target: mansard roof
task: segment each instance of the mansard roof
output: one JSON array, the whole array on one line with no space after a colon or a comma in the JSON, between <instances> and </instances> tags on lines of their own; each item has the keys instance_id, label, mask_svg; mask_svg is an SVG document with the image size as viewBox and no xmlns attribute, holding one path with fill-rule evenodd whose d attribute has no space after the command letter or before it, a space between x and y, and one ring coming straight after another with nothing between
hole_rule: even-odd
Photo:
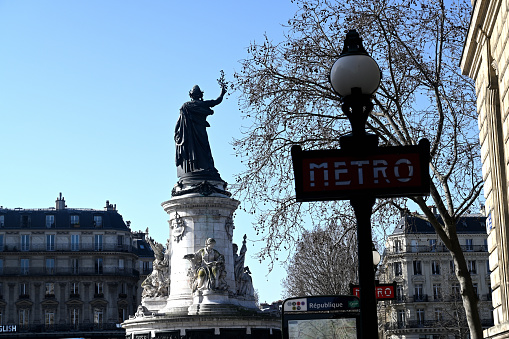
<instances>
[{"instance_id":1,"label":"mansard roof","mask_svg":"<svg viewBox=\"0 0 509 339\"><path fill-rule=\"evenodd\" d=\"M400 220L393 233L393 235L409 234L424 234L435 233L433 226L427 221L422 218L425 217L411 214L405 214ZM465 234L486 233L486 217L481 214L468 214L470 215L465 215L459 218L456 224L456 230L458 234ZM442 218L438 215L438 220L442 223Z\"/></svg>"},{"instance_id":2,"label":"mansard roof","mask_svg":"<svg viewBox=\"0 0 509 339\"><path fill-rule=\"evenodd\" d=\"M129 227L127 226L122 217L115 208L105 208L105 210L86 209L76 208L67 208L25 209L21 208L9 209L0 207L0 216L3 216L3 226L0 227L6 229L66 229L98 229L98 228L130 231ZM54 225L46 226L46 215L54 215ZM94 218L96 216L102 216L102 225L96 225ZM79 216L79 220L77 224L71 224L71 216Z\"/></svg>"}]
</instances>

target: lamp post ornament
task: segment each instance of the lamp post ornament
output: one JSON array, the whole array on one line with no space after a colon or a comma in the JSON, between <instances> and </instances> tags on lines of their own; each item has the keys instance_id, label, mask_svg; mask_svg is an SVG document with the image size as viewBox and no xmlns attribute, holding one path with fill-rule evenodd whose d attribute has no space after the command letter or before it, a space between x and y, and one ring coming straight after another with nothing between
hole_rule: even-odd
<instances>
[{"instance_id":1,"label":"lamp post ornament","mask_svg":"<svg viewBox=\"0 0 509 339\"><path fill-rule=\"evenodd\" d=\"M341 96L343 102L341 109L348 118L352 127L352 133L341 137L340 144L342 149L360 154L377 147L378 143L378 136L365 132L365 125L373 106L371 97L378 87L380 82L380 71L377 64L368 54L362 44L362 40L355 30L350 30L347 35L342 53L331 69L330 80L335 92ZM364 196L351 197L350 201L356 215L357 225L360 298L360 337L364 339L378 338L378 325L376 309L375 278L375 273L373 269L373 262L371 220L372 210L375 203L375 197L368 194Z\"/></svg>"}]
</instances>

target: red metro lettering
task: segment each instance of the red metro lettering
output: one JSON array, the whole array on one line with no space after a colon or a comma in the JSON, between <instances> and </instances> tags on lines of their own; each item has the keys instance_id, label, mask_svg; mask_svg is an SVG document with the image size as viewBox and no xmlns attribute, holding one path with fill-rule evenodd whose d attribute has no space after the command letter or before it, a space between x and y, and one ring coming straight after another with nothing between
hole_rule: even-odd
<instances>
[{"instance_id":1,"label":"red metro lettering","mask_svg":"<svg viewBox=\"0 0 509 339\"><path fill-rule=\"evenodd\" d=\"M419 174L419 160L417 155L411 154L403 155L388 155L371 157L371 159L348 159L347 157L337 158L305 159L303 165L305 166L304 171L304 190L311 191L335 189L372 188L413 185L416 178Z\"/></svg>"}]
</instances>

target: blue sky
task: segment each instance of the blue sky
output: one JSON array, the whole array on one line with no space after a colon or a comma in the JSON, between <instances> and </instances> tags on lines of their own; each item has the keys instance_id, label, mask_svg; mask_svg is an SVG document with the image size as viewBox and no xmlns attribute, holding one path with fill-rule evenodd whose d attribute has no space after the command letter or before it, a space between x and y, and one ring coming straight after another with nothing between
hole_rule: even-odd
<instances>
[{"instance_id":1,"label":"blue sky","mask_svg":"<svg viewBox=\"0 0 509 339\"><path fill-rule=\"evenodd\" d=\"M151 236L164 244L168 236L168 218L160 204L171 198L171 190L177 179L174 158L173 131L181 104L188 100L188 91L197 83L205 93L205 99L215 99L221 90L216 81L223 69L228 81L240 67L239 60L247 57L246 49L251 41L262 41L265 31L271 39L282 39L284 29L281 25L294 15L297 7L289 1L258 0L254 1L196 1L192 2L162 0L140 1L113 0L105 1L16 1L0 0L0 205L9 208L45 208L53 206L58 194L62 192L69 207L103 209L106 199L116 205L125 220L131 220L133 230L143 230L149 226ZM240 160L233 155L232 138L240 136L241 126L248 123L241 119L236 96L234 92L215 111L210 118L209 136L216 165L224 181L234 182L234 174L242 170ZM261 301L271 302L281 298L281 281L285 272L279 267L267 276L269 263L247 257L246 262L253 272L254 286L259 292ZM260 246L251 225L255 220L239 211L235 220L234 242L241 243L243 234L248 235L248 254L253 255Z\"/></svg>"}]
</instances>

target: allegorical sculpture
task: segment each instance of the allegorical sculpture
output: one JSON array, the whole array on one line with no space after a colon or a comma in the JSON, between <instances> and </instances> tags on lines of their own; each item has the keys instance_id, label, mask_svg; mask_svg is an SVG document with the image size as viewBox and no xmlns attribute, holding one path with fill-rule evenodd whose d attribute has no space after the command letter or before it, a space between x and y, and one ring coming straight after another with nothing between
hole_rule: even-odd
<instances>
[{"instance_id":1,"label":"allegorical sculpture","mask_svg":"<svg viewBox=\"0 0 509 339\"><path fill-rule=\"evenodd\" d=\"M213 238L208 238L204 248L199 249L195 254L185 254L184 259L190 260L192 265L189 269L189 275L191 279L191 288L193 292L199 291L214 290L224 291L228 289L228 285L225 280L226 274L224 263L224 256L213 248L216 242Z\"/></svg>"},{"instance_id":2,"label":"allegorical sculpture","mask_svg":"<svg viewBox=\"0 0 509 339\"><path fill-rule=\"evenodd\" d=\"M237 244L233 244L234 273L235 280L236 286L236 294L240 296L245 296L249 297L254 296L254 289L252 284L252 280L251 273L248 266L244 267L245 255L247 251L246 240L247 236L244 235L241 249L240 254L237 254L238 248Z\"/></svg>"},{"instance_id":3,"label":"allegorical sculpture","mask_svg":"<svg viewBox=\"0 0 509 339\"><path fill-rule=\"evenodd\" d=\"M203 100L203 92L196 84L189 93L191 101L184 103L180 110L180 115L175 128L176 157L177 175L180 179L213 180L221 181L220 175L215 167L209 142L206 128L210 126L206 119L210 115L214 113L211 108L221 103L226 92L226 83L224 80L224 72L218 81L221 87L221 94L216 100Z\"/></svg>"},{"instance_id":4,"label":"allegorical sculpture","mask_svg":"<svg viewBox=\"0 0 509 339\"><path fill-rule=\"evenodd\" d=\"M141 285L143 287L142 298L151 297L164 297L168 296L169 278L169 264L168 260L165 255L163 246L152 239L153 238L148 237L147 240L153 251L155 255L155 259L153 262L153 269L151 274L143 281Z\"/></svg>"}]
</instances>

